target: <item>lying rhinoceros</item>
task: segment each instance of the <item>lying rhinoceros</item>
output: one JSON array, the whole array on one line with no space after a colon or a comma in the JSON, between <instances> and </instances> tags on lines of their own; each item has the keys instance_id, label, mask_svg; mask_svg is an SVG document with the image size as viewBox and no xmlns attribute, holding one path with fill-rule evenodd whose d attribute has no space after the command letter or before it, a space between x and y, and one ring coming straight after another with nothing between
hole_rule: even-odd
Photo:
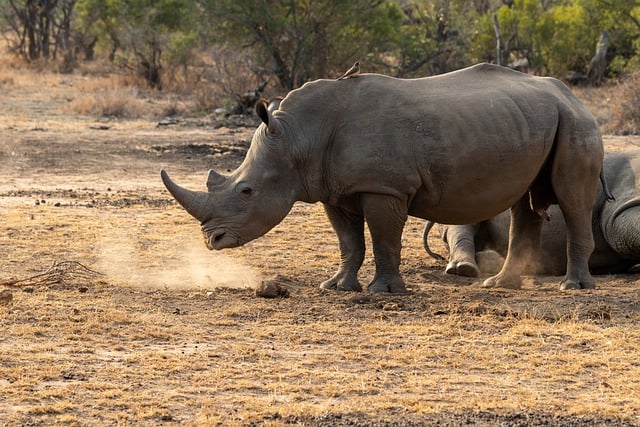
<instances>
[{"instance_id":1,"label":"lying rhinoceros","mask_svg":"<svg viewBox=\"0 0 640 427\"><path fill-rule=\"evenodd\" d=\"M255 110L263 123L256 130L244 162L227 177L210 170L207 182L208 191L191 191L178 186L162 171L163 183L175 198L202 226L207 246L212 249L235 248L263 235L284 219L296 201L322 202L338 237L342 261L335 275L320 285L325 289L361 291L357 275L365 256L364 222L369 226L377 272L368 287L370 292L407 292L399 272L402 231L408 215L440 222L463 224L485 220L512 206L513 218L512 248L502 271L485 282L492 286L517 286L523 252L539 240L541 219L548 205L558 202L568 223L569 270L562 284L563 288L591 288L596 286L586 264L594 246L591 228L591 211L602 166L603 148L597 122L562 82L551 78L539 78L489 64L482 64L436 77L404 80L370 73L343 80L317 80L289 93L276 107L260 101Z\"/></svg>"},{"instance_id":2,"label":"lying rhinoceros","mask_svg":"<svg viewBox=\"0 0 640 427\"><path fill-rule=\"evenodd\" d=\"M605 194L601 189L593 209L593 231L595 242L595 249L589 261L590 270L595 273L617 273L626 271L640 262L640 188L638 178L640 174L640 150L626 153L607 153L604 162L604 175L607 183L616 197L616 202L608 202ZM447 273L473 277L479 276L481 268L481 257L489 255L484 251L493 250L504 256L507 249L510 217L508 212L504 212L493 218L473 225L455 225L441 226L442 237L450 249L449 261L445 270ZM523 272L531 274L562 275L566 269L566 225L559 209L552 207L549 211L552 219L542 227L541 249L530 255L530 261ZM424 236L426 240L431 223L427 225ZM488 264L483 270L494 270Z\"/></svg>"}]
</instances>

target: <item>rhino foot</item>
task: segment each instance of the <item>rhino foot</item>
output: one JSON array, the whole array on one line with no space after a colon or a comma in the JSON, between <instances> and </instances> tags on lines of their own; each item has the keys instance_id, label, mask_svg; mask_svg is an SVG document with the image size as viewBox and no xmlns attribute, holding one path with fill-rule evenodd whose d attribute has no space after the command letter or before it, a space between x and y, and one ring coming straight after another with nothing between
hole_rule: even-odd
<instances>
[{"instance_id":1,"label":"rhino foot","mask_svg":"<svg viewBox=\"0 0 640 427\"><path fill-rule=\"evenodd\" d=\"M405 284L403 280L399 276L395 278L377 278L372 281L368 286L368 291L372 293L383 293L404 294L408 293Z\"/></svg>"},{"instance_id":2,"label":"rhino foot","mask_svg":"<svg viewBox=\"0 0 640 427\"><path fill-rule=\"evenodd\" d=\"M483 282L482 286L486 288L496 288L519 289L522 287L522 279L518 276L509 276L498 274L487 279Z\"/></svg>"},{"instance_id":3,"label":"rhino foot","mask_svg":"<svg viewBox=\"0 0 640 427\"><path fill-rule=\"evenodd\" d=\"M580 281L565 279L560 283L560 290L568 290L591 289L595 289L596 285L593 280L589 281Z\"/></svg>"},{"instance_id":4,"label":"rhino foot","mask_svg":"<svg viewBox=\"0 0 640 427\"><path fill-rule=\"evenodd\" d=\"M339 272L330 279L323 282L320 286L321 289L327 290L348 291L361 292L362 288L359 282L355 276L348 274Z\"/></svg>"},{"instance_id":5,"label":"rhino foot","mask_svg":"<svg viewBox=\"0 0 640 427\"><path fill-rule=\"evenodd\" d=\"M450 274L461 276L470 277L480 277L480 270L476 264L468 261L464 261L458 262L453 261L447 264L445 269L445 273Z\"/></svg>"}]
</instances>

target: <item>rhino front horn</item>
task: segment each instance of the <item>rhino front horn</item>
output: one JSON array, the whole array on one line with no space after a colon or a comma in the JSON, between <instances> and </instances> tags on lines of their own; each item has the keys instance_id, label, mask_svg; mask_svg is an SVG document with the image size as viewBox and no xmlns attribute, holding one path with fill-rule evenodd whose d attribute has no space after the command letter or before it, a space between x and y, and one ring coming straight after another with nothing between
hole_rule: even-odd
<instances>
[{"instance_id":1,"label":"rhino front horn","mask_svg":"<svg viewBox=\"0 0 640 427\"><path fill-rule=\"evenodd\" d=\"M204 222L210 218L207 211L207 203L209 196L208 192L193 191L183 188L172 181L165 170L161 170L161 177L165 186L176 200L188 213L201 222Z\"/></svg>"}]
</instances>

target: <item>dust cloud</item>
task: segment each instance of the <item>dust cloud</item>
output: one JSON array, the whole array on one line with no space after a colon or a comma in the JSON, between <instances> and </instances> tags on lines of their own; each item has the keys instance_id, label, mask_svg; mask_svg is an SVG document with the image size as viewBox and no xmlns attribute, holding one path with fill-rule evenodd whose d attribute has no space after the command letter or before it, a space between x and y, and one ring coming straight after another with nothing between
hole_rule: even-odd
<instances>
[{"instance_id":1,"label":"dust cloud","mask_svg":"<svg viewBox=\"0 0 640 427\"><path fill-rule=\"evenodd\" d=\"M165 288L200 288L211 289L221 287L244 288L253 288L263 280L259 273L228 255L206 249L201 241L186 241L176 242L172 247L162 250L144 245L122 236L115 238L102 239L98 248L98 269L112 281L135 286Z\"/></svg>"}]
</instances>

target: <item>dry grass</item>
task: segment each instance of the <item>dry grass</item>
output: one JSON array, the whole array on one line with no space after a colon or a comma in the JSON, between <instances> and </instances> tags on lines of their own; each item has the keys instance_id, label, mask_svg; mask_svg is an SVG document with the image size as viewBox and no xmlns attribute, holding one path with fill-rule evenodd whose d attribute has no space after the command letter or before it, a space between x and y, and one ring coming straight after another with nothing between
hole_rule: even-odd
<instances>
[{"instance_id":1,"label":"dry grass","mask_svg":"<svg viewBox=\"0 0 640 427\"><path fill-rule=\"evenodd\" d=\"M637 313L631 321L618 314L605 321L587 317L580 304L567 304L562 308L569 318L553 321L513 308L509 302L496 302L490 293L423 283L410 298L373 297L363 303L352 303L348 296L325 294L306 286L298 288L288 300L260 300L249 291L220 290L211 298L202 290L153 290L94 283L84 295L73 289L50 290L38 289L31 293L17 293L13 305L0 314L6 327L2 342L2 389L5 400L0 406L10 424L28 422L61 423L65 417L76 417L91 424L181 422L193 425L266 424L284 418L296 423L336 414L365 421L419 420L439 412L541 413L637 419L640 402L635 390L640 386L640 366L635 359L640 341ZM519 302L538 295L531 291L523 295L507 295ZM607 298L604 291L589 296L593 299Z\"/></svg>"},{"instance_id":2,"label":"dry grass","mask_svg":"<svg viewBox=\"0 0 640 427\"><path fill-rule=\"evenodd\" d=\"M522 425L638 425L640 421L640 290L636 275L600 277L598 291L558 292L555 277L527 278L523 291L481 289L474 280L444 276L442 264L426 258L420 242L421 221L412 219L405 228L402 271L413 293L405 297L326 293L316 289L319 282L332 274L338 260L337 241L319 205L297 205L285 221L260 240L223 254L206 252L196 223L171 201L158 178L159 168L169 168L175 178L188 187L203 187L207 168L235 168L242 157L232 150L200 155L172 148L203 145L228 147L250 138L251 130L224 129L156 128L154 121L134 120L110 123L111 128L99 132L88 128L92 122L65 109L83 88L102 88L106 80L82 82L85 77L40 76L52 85L36 91L36 77L15 76L0 94L0 219L0 282L41 274L53 261L76 260L105 274L79 282L11 288L13 298L0 305L0 425L309 425L499 424ZM263 278L276 276L290 291L290 298L268 300L254 297L253 288ZM606 138L608 147L623 150L639 142L638 138ZM360 276L364 283L374 275L370 252ZM432 247L443 254L442 244L434 239Z\"/></svg>"},{"instance_id":3,"label":"dry grass","mask_svg":"<svg viewBox=\"0 0 640 427\"><path fill-rule=\"evenodd\" d=\"M640 134L640 71L628 77L614 89L612 97L614 101L612 106L613 118L611 125L607 127L608 131L620 134Z\"/></svg>"},{"instance_id":4,"label":"dry grass","mask_svg":"<svg viewBox=\"0 0 640 427\"><path fill-rule=\"evenodd\" d=\"M640 73L634 73L618 83L608 83L599 88L583 87L572 87L573 91L591 111L600 124L604 134L637 135L640 131Z\"/></svg>"},{"instance_id":5,"label":"dry grass","mask_svg":"<svg viewBox=\"0 0 640 427\"><path fill-rule=\"evenodd\" d=\"M267 276L285 273L292 297L267 301L252 295L258 278L239 284L240 289L217 287L229 280L216 267L216 254L199 253L197 228L176 205L153 207L164 198L157 182L144 189L118 194L95 194L94 190L78 190L72 199L80 205L67 205L58 193L50 194L47 204L36 206L31 202L43 195L3 196L16 203L0 211L7 220L0 246L13 248L0 265L0 271L27 274L47 266L50 259L79 258L107 275L81 284L15 290L12 304L0 307L3 334L0 340L0 409L8 423L151 424L170 422L192 425L315 424L323 420L383 423L389 421L417 422L450 413L474 414L478 413L564 416L580 426L580 419L625 420L635 423L640 415L640 366L636 356L640 350L640 296L635 278L622 276L601 281L599 290L582 293L558 293L555 278L538 278L522 291L485 290L442 275L442 266L425 260L420 245L418 220L406 227L404 270L414 292L409 297L361 296L320 292L315 286L337 263L336 244L320 206L301 205L266 237L236 251L225 262L249 266ZM200 256L209 258L211 282L201 284L181 273L190 270ZM172 275L158 276L183 251L191 255L172 265ZM120 260L104 255L113 243L121 252ZM372 277L372 261L367 259L362 278ZM82 205L95 198L94 209Z\"/></svg>"},{"instance_id":6,"label":"dry grass","mask_svg":"<svg viewBox=\"0 0 640 427\"><path fill-rule=\"evenodd\" d=\"M118 79L109 78L97 85L93 79L89 83L83 82L80 89L81 93L87 93L86 95L82 95L72 101L69 106L70 110L77 114L101 117L126 118L136 118L147 116L149 112L143 100L139 99L138 87L132 86L124 86L118 82Z\"/></svg>"}]
</instances>

